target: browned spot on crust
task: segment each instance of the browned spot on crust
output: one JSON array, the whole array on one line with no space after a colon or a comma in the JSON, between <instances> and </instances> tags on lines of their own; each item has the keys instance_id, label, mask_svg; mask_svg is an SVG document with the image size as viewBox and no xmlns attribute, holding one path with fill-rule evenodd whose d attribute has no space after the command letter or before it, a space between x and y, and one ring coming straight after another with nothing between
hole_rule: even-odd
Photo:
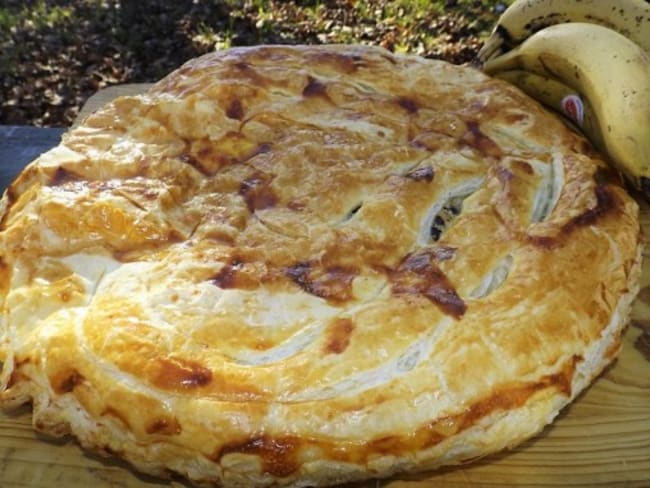
<instances>
[{"instance_id":1,"label":"browned spot on crust","mask_svg":"<svg viewBox=\"0 0 650 488\"><path fill-rule=\"evenodd\" d=\"M498 145L481 131L479 123L475 121L468 121L466 124L468 130L462 138L462 142L476 149L485 156L490 157L498 158L502 157L502 152Z\"/></svg>"},{"instance_id":2,"label":"browned spot on crust","mask_svg":"<svg viewBox=\"0 0 650 488\"><path fill-rule=\"evenodd\" d=\"M223 289L236 288L236 273L243 268L243 263L240 259L235 257L218 272L210 281L215 285Z\"/></svg>"},{"instance_id":3,"label":"browned spot on crust","mask_svg":"<svg viewBox=\"0 0 650 488\"><path fill-rule=\"evenodd\" d=\"M2 256L0 256L0 293L2 296L6 296L10 286L12 272Z\"/></svg>"},{"instance_id":4,"label":"browned spot on crust","mask_svg":"<svg viewBox=\"0 0 650 488\"><path fill-rule=\"evenodd\" d=\"M9 207L11 205L17 200L18 196L16 192L16 189L14 184L12 183L7 187L6 192L6 196L8 203Z\"/></svg>"},{"instance_id":5,"label":"browned spot on crust","mask_svg":"<svg viewBox=\"0 0 650 488\"><path fill-rule=\"evenodd\" d=\"M197 156L202 159L211 157L215 155L214 148L211 146L207 145L205 146L204 146L196 152Z\"/></svg>"},{"instance_id":6,"label":"browned spot on crust","mask_svg":"<svg viewBox=\"0 0 650 488\"><path fill-rule=\"evenodd\" d=\"M243 289L250 290L258 288L262 284L277 280L281 280L283 276L282 271L279 271L277 267L269 269L268 265L263 260L261 256L254 252L247 252L241 249L240 252L234 253L215 275L209 278L210 283L224 289Z\"/></svg>"},{"instance_id":7,"label":"browned spot on crust","mask_svg":"<svg viewBox=\"0 0 650 488\"><path fill-rule=\"evenodd\" d=\"M575 226L585 226L594 224L598 219L616 207L613 195L608 189L606 185L598 184L595 189L597 204L591 209L586 210L584 213L576 217L563 228L563 232L570 232Z\"/></svg>"},{"instance_id":8,"label":"browned spot on crust","mask_svg":"<svg viewBox=\"0 0 650 488\"><path fill-rule=\"evenodd\" d=\"M0 217L0 230L6 229L7 220L9 216L11 207L15 202L15 198L10 196L10 192L11 186L6 189L5 195L7 200L7 206L4 211Z\"/></svg>"},{"instance_id":9,"label":"browned spot on crust","mask_svg":"<svg viewBox=\"0 0 650 488\"><path fill-rule=\"evenodd\" d=\"M28 356L27 358L18 360L16 358L14 368L8 380L7 384L7 388L11 388L13 386L26 378L24 374L22 374L21 369L24 364L30 363L30 359Z\"/></svg>"},{"instance_id":10,"label":"browned spot on crust","mask_svg":"<svg viewBox=\"0 0 650 488\"><path fill-rule=\"evenodd\" d=\"M325 346L325 352L327 353L340 354L346 350L350 342L351 335L354 329L354 324L349 318L340 318L333 321L327 332L329 337Z\"/></svg>"},{"instance_id":11,"label":"browned spot on crust","mask_svg":"<svg viewBox=\"0 0 650 488\"><path fill-rule=\"evenodd\" d=\"M18 369L14 369L11 373L6 385L7 389L11 388L20 381L23 377L23 376Z\"/></svg>"},{"instance_id":12,"label":"browned spot on crust","mask_svg":"<svg viewBox=\"0 0 650 488\"><path fill-rule=\"evenodd\" d=\"M249 454L259 456L262 466L263 473L279 477L288 476L297 470L299 466L296 456L298 446L300 445L300 441L291 437L273 438L263 435L243 442L227 444L220 449L215 458L218 461L226 455L232 453L236 453Z\"/></svg>"},{"instance_id":13,"label":"browned spot on crust","mask_svg":"<svg viewBox=\"0 0 650 488\"><path fill-rule=\"evenodd\" d=\"M7 387L8 389L13 387L13 386L26 379L26 378L18 368L16 367L12 372L7 382Z\"/></svg>"},{"instance_id":14,"label":"browned spot on crust","mask_svg":"<svg viewBox=\"0 0 650 488\"><path fill-rule=\"evenodd\" d=\"M174 243L183 242L186 238L181 232L176 229L172 228L167 233L163 242L172 243Z\"/></svg>"},{"instance_id":15,"label":"browned spot on crust","mask_svg":"<svg viewBox=\"0 0 650 488\"><path fill-rule=\"evenodd\" d=\"M154 420L148 425L145 430L147 434L155 434L171 436L180 434L182 430L180 425L176 419L172 417L162 417Z\"/></svg>"},{"instance_id":16,"label":"browned spot on crust","mask_svg":"<svg viewBox=\"0 0 650 488\"><path fill-rule=\"evenodd\" d=\"M248 78L254 86L263 87L268 85L268 80L255 70L252 65L245 61L239 61L231 65L239 71L238 75Z\"/></svg>"},{"instance_id":17,"label":"browned spot on crust","mask_svg":"<svg viewBox=\"0 0 650 488\"><path fill-rule=\"evenodd\" d=\"M59 186L71 182L78 181L82 179L79 175L62 167L58 167L50 181L48 186Z\"/></svg>"},{"instance_id":18,"label":"browned spot on crust","mask_svg":"<svg viewBox=\"0 0 650 488\"><path fill-rule=\"evenodd\" d=\"M303 90L302 95L306 97L321 97L329 99L327 92L327 86L320 81L310 76L306 85Z\"/></svg>"},{"instance_id":19,"label":"browned spot on crust","mask_svg":"<svg viewBox=\"0 0 650 488\"><path fill-rule=\"evenodd\" d=\"M417 113L419 106L416 101L410 98L406 97L399 97L396 101L397 104L408 112L412 114Z\"/></svg>"},{"instance_id":20,"label":"browned spot on crust","mask_svg":"<svg viewBox=\"0 0 650 488\"><path fill-rule=\"evenodd\" d=\"M193 167L205 176L212 176L220 171L224 167L244 162L253 157L271 151L272 143L265 142L254 144L237 132L229 131L223 138L217 141L212 141L206 138L195 140L192 144L187 143L184 153L178 157L179 161ZM237 109L231 106L232 111L230 115L237 115ZM245 116L242 111L241 117Z\"/></svg>"},{"instance_id":21,"label":"browned spot on crust","mask_svg":"<svg viewBox=\"0 0 650 488\"><path fill-rule=\"evenodd\" d=\"M251 212L273 207L277 204L277 198L270 186L270 177L261 173L255 173L242 182L239 189L239 193L244 199L248 207Z\"/></svg>"},{"instance_id":22,"label":"browned spot on crust","mask_svg":"<svg viewBox=\"0 0 650 488\"><path fill-rule=\"evenodd\" d=\"M84 377L76 370L72 370L61 373L58 373L51 381L53 388L56 393L61 394L72 392L77 385L84 381Z\"/></svg>"},{"instance_id":23,"label":"browned spot on crust","mask_svg":"<svg viewBox=\"0 0 650 488\"><path fill-rule=\"evenodd\" d=\"M527 162L522 160L517 159L512 162L513 167L515 167L525 173L529 175L533 175L534 171L533 167Z\"/></svg>"},{"instance_id":24,"label":"browned spot on crust","mask_svg":"<svg viewBox=\"0 0 650 488\"><path fill-rule=\"evenodd\" d=\"M310 262L300 262L286 269L284 274L288 277L301 288L308 293L327 300L335 302L342 302L352 298L352 282L358 273L356 268L335 265L328 267L317 266Z\"/></svg>"},{"instance_id":25,"label":"browned spot on crust","mask_svg":"<svg viewBox=\"0 0 650 488\"><path fill-rule=\"evenodd\" d=\"M234 158L225 156L221 154L210 144L206 144L197 151L196 155L198 158L197 164L202 168L202 172L207 175L209 175L212 173L202 165L201 161L210 159L218 162L218 167L225 166L231 164L235 162Z\"/></svg>"},{"instance_id":26,"label":"browned spot on crust","mask_svg":"<svg viewBox=\"0 0 650 488\"><path fill-rule=\"evenodd\" d=\"M210 175L209 171L202 166L201 162L190 154L185 153L181 155L178 159L183 163L193 167L201 173L206 176Z\"/></svg>"},{"instance_id":27,"label":"browned spot on crust","mask_svg":"<svg viewBox=\"0 0 650 488\"><path fill-rule=\"evenodd\" d=\"M243 72L251 71L252 69L251 65L249 63L242 61L240 61L233 64L234 67Z\"/></svg>"},{"instance_id":28,"label":"browned spot on crust","mask_svg":"<svg viewBox=\"0 0 650 488\"><path fill-rule=\"evenodd\" d=\"M559 242L556 238L545 236L528 236L528 241L537 247L545 249L551 249L557 246Z\"/></svg>"},{"instance_id":29,"label":"browned spot on crust","mask_svg":"<svg viewBox=\"0 0 650 488\"><path fill-rule=\"evenodd\" d=\"M212 371L195 361L178 358L167 358L169 359L158 358L152 363L151 380L152 384L162 389L179 391L199 388L210 384L212 380Z\"/></svg>"},{"instance_id":30,"label":"browned spot on crust","mask_svg":"<svg viewBox=\"0 0 650 488\"><path fill-rule=\"evenodd\" d=\"M424 250L407 255L397 268L389 273L389 277L392 282L392 292L397 295L422 295L438 306L443 312L456 318L460 318L466 312L466 305L456 292L454 288L445 275L434 263L436 256L434 250Z\"/></svg>"},{"instance_id":31,"label":"browned spot on crust","mask_svg":"<svg viewBox=\"0 0 650 488\"><path fill-rule=\"evenodd\" d=\"M239 99L233 99L230 103L226 111L226 116L231 119L242 120L244 117L244 109L242 104Z\"/></svg>"},{"instance_id":32,"label":"browned spot on crust","mask_svg":"<svg viewBox=\"0 0 650 488\"><path fill-rule=\"evenodd\" d=\"M425 167L416 168L406 173L406 177L415 181L423 181L429 183L433 181L435 173L434 169L430 166L423 166Z\"/></svg>"}]
</instances>

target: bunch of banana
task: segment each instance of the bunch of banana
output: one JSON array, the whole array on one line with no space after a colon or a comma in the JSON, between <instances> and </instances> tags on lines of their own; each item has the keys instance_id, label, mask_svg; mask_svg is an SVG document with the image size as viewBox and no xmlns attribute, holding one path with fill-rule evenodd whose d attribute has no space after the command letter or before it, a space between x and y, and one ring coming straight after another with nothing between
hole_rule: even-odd
<instances>
[{"instance_id":1,"label":"bunch of banana","mask_svg":"<svg viewBox=\"0 0 650 488\"><path fill-rule=\"evenodd\" d=\"M638 0L566 0L561 2L552 0L516 0L499 21L490 39L480 54L485 72L508 81L551 108L563 114L589 138L634 185L650 198L650 2ZM553 10L561 5L562 11Z\"/></svg>"},{"instance_id":2,"label":"bunch of banana","mask_svg":"<svg viewBox=\"0 0 650 488\"><path fill-rule=\"evenodd\" d=\"M485 42L478 55L479 61L484 62L515 47L536 32L552 25L570 22L582 22L598 24L616 31L635 42L645 50L650 52L650 1L646 0L515 0L502 14L488 39Z\"/></svg>"}]
</instances>

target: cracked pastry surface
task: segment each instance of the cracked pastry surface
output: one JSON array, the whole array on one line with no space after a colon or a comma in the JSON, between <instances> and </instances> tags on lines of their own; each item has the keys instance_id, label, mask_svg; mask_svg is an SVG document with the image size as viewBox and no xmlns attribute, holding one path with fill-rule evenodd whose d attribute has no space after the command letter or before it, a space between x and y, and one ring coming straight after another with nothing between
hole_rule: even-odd
<instances>
[{"instance_id":1,"label":"cracked pastry surface","mask_svg":"<svg viewBox=\"0 0 650 488\"><path fill-rule=\"evenodd\" d=\"M640 272L640 232L637 206L586 142L518 90L472 69L361 46L268 46L215 52L188 62L140 96L120 98L100 109L24 170L3 196L0 235L1 343L0 406L33 403L35 429L54 435L73 434L85 448L124 458L143 471L161 475L175 471L193 480L227 486L321 485L427 469L467 461L517 444L538 432L616 356Z\"/></svg>"}]
</instances>

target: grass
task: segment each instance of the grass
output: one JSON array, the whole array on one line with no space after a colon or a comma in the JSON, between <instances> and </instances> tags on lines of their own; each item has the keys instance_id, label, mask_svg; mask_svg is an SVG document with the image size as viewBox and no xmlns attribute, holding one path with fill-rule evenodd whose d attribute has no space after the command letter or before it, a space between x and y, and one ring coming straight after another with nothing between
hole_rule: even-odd
<instances>
[{"instance_id":1,"label":"grass","mask_svg":"<svg viewBox=\"0 0 650 488\"><path fill-rule=\"evenodd\" d=\"M30 5L24 5L20 8L0 7L0 36L2 32L8 33L14 27L23 24L29 25L36 29L40 29L46 27L52 28L66 20L70 19L75 14L75 8L72 6L62 6L58 5L48 6L44 0L38 0Z\"/></svg>"},{"instance_id":2,"label":"grass","mask_svg":"<svg viewBox=\"0 0 650 488\"><path fill-rule=\"evenodd\" d=\"M7 8L2 6L0 9L0 33L5 32L9 32L12 27L16 24L17 20L16 15Z\"/></svg>"}]
</instances>

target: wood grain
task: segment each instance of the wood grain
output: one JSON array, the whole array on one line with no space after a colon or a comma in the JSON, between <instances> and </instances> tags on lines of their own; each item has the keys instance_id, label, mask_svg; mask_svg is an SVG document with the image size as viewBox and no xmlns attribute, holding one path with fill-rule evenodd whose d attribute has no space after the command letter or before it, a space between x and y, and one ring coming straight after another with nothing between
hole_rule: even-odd
<instances>
[{"instance_id":1,"label":"wood grain","mask_svg":"<svg viewBox=\"0 0 650 488\"><path fill-rule=\"evenodd\" d=\"M537 437L511 451L492 456L471 465L415 476L350 485L355 488L389 487L398 488L563 487L650 487L650 350L643 349L644 340L650 346L650 245L646 245L642 279L642 290L634 305L631 325L625 334L622 353L614 364L584 393L572 404L562 412L557 420ZM63 487L68 488L105 488L188 487L183 481L157 479L138 474L122 462L84 453L73 440L55 441L33 433L30 409L23 408L10 414L0 412L0 486L8 488L20 487L39 488ZM135 94L147 87L130 85L101 91L89 101L79 116L83 117L115 96ZM645 235L650 235L650 207L641 201L641 217Z\"/></svg>"}]
</instances>

